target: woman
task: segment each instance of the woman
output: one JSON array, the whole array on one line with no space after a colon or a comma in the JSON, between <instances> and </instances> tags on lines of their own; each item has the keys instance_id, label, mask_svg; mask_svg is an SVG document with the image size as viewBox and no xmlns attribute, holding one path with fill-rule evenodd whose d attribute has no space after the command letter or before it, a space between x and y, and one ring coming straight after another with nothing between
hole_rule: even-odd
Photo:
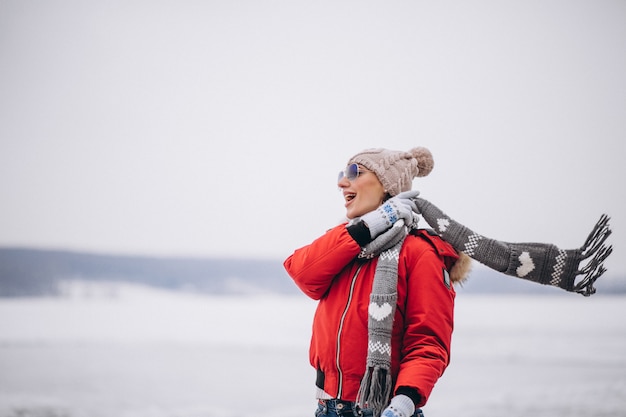
<instances>
[{"instance_id":1,"label":"woman","mask_svg":"<svg viewBox=\"0 0 626 417\"><path fill-rule=\"evenodd\" d=\"M432 154L426 149L419 147L406 152L383 149L370 149L353 156L339 176L338 185L343 193L348 222L333 228L310 244L295 251L284 263L286 270L305 294L319 302L315 315L310 350L310 363L317 371L317 416L357 415L395 417L423 416L420 407L425 404L435 384L449 363L455 292L451 283L461 279L467 271L469 262L457 262L460 256L453 247L431 232L418 228L415 201L418 191L411 191L413 178L427 176L433 168Z\"/></svg>"}]
</instances>

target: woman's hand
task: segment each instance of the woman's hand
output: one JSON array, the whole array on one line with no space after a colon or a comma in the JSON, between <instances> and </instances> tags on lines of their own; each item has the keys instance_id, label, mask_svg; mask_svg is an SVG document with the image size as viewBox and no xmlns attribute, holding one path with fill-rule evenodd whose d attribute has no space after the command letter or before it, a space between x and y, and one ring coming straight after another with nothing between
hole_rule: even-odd
<instances>
[{"instance_id":1,"label":"woman's hand","mask_svg":"<svg viewBox=\"0 0 626 417\"><path fill-rule=\"evenodd\" d=\"M397 395L392 398L390 403L388 407L382 412L381 417L410 417L414 414L415 410L415 406L412 400L408 396L404 395Z\"/></svg>"},{"instance_id":2,"label":"woman's hand","mask_svg":"<svg viewBox=\"0 0 626 417\"><path fill-rule=\"evenodd\" d=\"M374 239L387 230L396 222L402 218L407 225L413 224L413 212L419 212L413 199L419 195L419 191L412 190L401 193L396 196L391 198L383 203L380 207L362 216L361 219L369 229L371 238Z\"/></svg>"}]
</instances>

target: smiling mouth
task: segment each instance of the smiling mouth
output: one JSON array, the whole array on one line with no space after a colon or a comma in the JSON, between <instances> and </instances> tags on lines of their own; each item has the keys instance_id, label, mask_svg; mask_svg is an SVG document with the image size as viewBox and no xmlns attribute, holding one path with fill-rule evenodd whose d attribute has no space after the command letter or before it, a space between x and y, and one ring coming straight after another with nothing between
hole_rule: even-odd
<instances>
[{"instance_id":1,"label":"smiling mouth","mask_svg":"<svg viewBox=\"0 0 626 417\"><path fill-rule=\"evenodd\" d=\"M356 197L356 193L347 193L343 195L346 202L350 202L351 201Z\"/></svg>"}]
</instances>

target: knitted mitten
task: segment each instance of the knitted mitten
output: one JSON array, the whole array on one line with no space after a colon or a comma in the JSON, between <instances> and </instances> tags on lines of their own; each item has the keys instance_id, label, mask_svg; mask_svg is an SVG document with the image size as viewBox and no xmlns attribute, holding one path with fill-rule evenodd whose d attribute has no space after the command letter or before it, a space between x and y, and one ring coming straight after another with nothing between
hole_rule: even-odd
<instances>
[{"instance_id":1,"label":"knitted mitten","mask_svg":"<svg viewBox=\"0 0 626 417\"><path fill-rule=\"evenodd\" d=\"M376 209L362 216L361 219L367 226L370 232L371 238L374 239L387 230L396 222L400 219L404 219L406 225L411 225L414 221L413 212L417 212L417 206L413 200L419 193L419 191L407 191L389 199Z\"/></svg>"},{"instance_id":2,"label":"knitted mitten","mask_svg":"<svg viewBox=\"0 0 626 417\"><path fill-rule=\"evenodd\" d=\"M382 412L381 417L411 417L415 411L415 406L412 400L408 396L400 394L393 397L388 407Z\"/></svg>"}]
</instances>

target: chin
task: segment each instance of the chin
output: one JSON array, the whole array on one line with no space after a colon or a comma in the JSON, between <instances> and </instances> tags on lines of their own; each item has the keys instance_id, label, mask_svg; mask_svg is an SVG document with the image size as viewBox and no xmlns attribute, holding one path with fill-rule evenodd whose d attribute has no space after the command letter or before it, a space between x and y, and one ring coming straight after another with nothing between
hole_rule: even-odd
<instances>
[{"instance_id":1,"label":"chin","mask_svg":"<svg viewBox=\"0 0 626 417\"><path fill-rule=\"evenodd\" d=\"M346 213L346 217L350 220L361 216L366 213L362 213L353 211L349 211L347 212Z\"/></svg>"}]
</instances>

